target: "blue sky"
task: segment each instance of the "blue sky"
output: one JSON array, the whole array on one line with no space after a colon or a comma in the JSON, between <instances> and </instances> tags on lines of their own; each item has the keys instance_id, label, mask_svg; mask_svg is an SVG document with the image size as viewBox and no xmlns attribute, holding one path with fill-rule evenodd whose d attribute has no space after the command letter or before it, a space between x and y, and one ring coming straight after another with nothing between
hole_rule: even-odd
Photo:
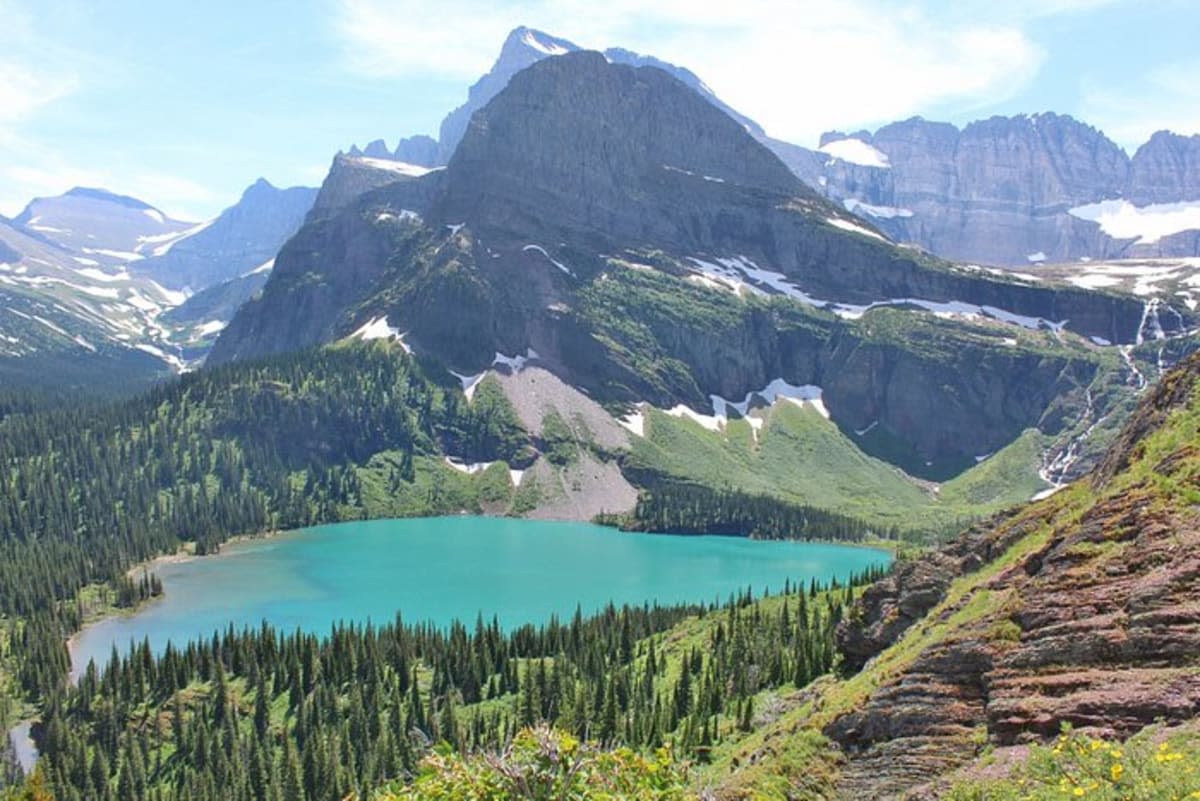
<instances>
[{"instance_id":1,"label":"blue sky","mask_svg":"<svg viewBox=\"0 0 1200 801\"><path fill-rule=\"evenodd\" d=\"M821 130L870 128L915 114L961 123L989 115L1052 110L1073 115L1102 129L1130 152L1155 129L1200 134L1200 55L1195 51L1200 5L1192 0L1031 0L935 2L752 0L718 4L692 0L607 0L446 0L440 3L405 0L213 0L206 2L111 0L0 0L0 213L12 216L33 195L57 194L75 185L97 185L142 198L183 219L208 217L235 201L242 189L261 175L277 185L318 184L336 149L383 136L391 146L402 134L434 133L443 114L464 100L467 86L490 66L508 29L526 23L589 47L624 46L690 67L725 100L782 138L814 147Z\"/></svg>"}]
</instances>

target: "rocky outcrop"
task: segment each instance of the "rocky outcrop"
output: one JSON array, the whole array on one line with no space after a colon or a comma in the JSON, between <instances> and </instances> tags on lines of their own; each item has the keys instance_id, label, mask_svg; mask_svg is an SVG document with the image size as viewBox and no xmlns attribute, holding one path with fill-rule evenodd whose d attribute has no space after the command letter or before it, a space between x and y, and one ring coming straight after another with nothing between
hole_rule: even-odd
<instances>
[{"instance_id":1,"label":"rocky outcrop","mask_svg":"<svg viewBox=\"0 0 1200 801\"><path fill-rule=\"evenodd\" d=\"M899 567L895 574L867 591L837 635L850 667L872 669L871 659L908 636L919 650L901 670L891 674L861 707L835 718L824 730L848 755L842 791L865 799L924 794L921 788L949 769L971 759L981 731L991 743L1005 745L1056 735L1064 722L1112 736L1125 737L1154 722L1190 720L1200 715L1200 611L1194 602L1200 589L1200 515L1182 487L1193 486L1200 453L1195 449L1195 422L1188 412L1200 374L1200 357L1192 357L1143 402L1088 488L1097 495L1072 490L972 530L942 552ZM1145 442L1168 429L1149 465ZM967 584L951 593L954 580Z\"/></svg>"},{"instance_id":2,"label":"rocky outcrop","mask_svg":"<svg viewBox=\"0 0 1200 801\"><path fill-rule=\"evenodd\" d=\"M411 183L432 171L428 168L397 162L393 159L372 159L356 156L338 154L334 159L330 169L311 207L310 218L315 219L328 217L354 204L370 191L398 183ZM408 201L413 210L425 209L437 185L437 178L421 183L421 190L414 185L412 190L419 192Z\"/></svg>"}]
</instances>

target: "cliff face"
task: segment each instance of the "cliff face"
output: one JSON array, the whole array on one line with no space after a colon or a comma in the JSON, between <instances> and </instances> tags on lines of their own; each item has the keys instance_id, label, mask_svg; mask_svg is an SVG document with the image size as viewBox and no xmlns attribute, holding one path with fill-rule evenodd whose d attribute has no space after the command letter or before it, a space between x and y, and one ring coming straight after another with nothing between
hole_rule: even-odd
<instances>
[{"instance_id":1,"label":"cliff face","mask_svg":"<svg viewBox=\"0 0 1200 801\"><path fill-rule=\"evenodd\" d=\"M436 171L416 163L408 163L385 159L338 154L333 160L330 170L311 205L310 220L328 217L352 205L362 196L371 191L396 183L407 183ZM425 183L427 190L411 203L422 208L427 205L436 181L435 177Z\"/></svg>"},{"instance_id":2,"label":"cliff face","mask_svg":"<svg viewBox=\"0 0 1200 801\"><path fill-rule=\"evenodd\" d=\"M1137 205L1144 205L1200 199L1200 135L1185 137L1166 131L1161 131L1154 134L1149 141L1138 149L1131 160L1127 195L1129 200Z\"/></svg>"},{"instance_id":3,"label":"cliff face","mask_svg":"<svg viewBox=\"0 0 1200 801\"><path fill-rule=\"evenodd\" d=\"M916 118L848 136L827 133L821 147L830 156L818 170L797 171L806 181L884 229L898 241L910 242L942 257L964 261L1014 266L1081 259L1195 255L1195 232L1144 236L1106 228L1080 208L1123 198L1145 214L1146 205L1200 201L1200 140L1160 131L1131 158L1101 132L1066 115L1040 114L1031 116L995 117L962 128ZM876 151L881 158L856 160L847 143L857 142Z\"/></svg>"},{"instance_id":4,"label":"cliff face","mask_svg":"<svg viewBox=\"0 0 1200 801\"><path fill-rule=\"evenodd\" d=\"M1063 722L1123 738L1158 720L1175 722L1200 718L1200 675L1196 670L1200 644L1200 514L1193 500L1200 481L1200 394L1200 357L1191 357L1145 398L1095 475L1042 502L973 529L939 553L906 564L865 593L854 615L839 630L839 643L851 668L877 669L906 649L913 652L900 669L892 670L859 708L835 718L824 730L849 756L843 784L844 791L869 799L933 793L938 775L972 758L981 732L993 744L1006 745L1057 734Z\"/></svg>"}]
</instances>

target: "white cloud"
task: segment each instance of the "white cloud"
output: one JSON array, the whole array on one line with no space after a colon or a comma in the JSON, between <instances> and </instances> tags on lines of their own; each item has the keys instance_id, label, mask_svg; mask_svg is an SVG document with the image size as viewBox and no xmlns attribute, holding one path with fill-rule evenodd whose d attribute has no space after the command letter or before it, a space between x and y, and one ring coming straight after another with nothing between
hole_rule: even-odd
<instances>
[{"instance_id":1,"label":"white cloud","mask_svg":"<svg viewBox=\"0 0 1200 801\"><path fill-rule=\"evenodd\" d=\"M1200 59L1161 65L1122 85L1092 86L1085 90L1081 113L1131 153L1157 131L1166 129L1185 135L1200 134Z\"/></svg>"},{"instance_id":2,"label":"white cloud","mask_svg":"<svg viewBox=\"0 0 1200 801\"><path fill-rule=\"evenodd\" d=\"M832 127L852 128L907 116L932 106L952 104L964 109L997 103L1023 88L1045 58L1019 24L1034 12L981 23L960 16L950 21L915 7L898 8L881 0L740 0L736 3L698 3L693 0L664 0L650 5L636 0L554 0L518 0L507 4L462 0L432 4L417 0L339 0L337 25L351 69L375 78L436 74L470 80L488 69L507 31L519 21L590 47L625 46L693 69L728 103L762 123L775 136L810 145L822 131ZM1070 9L1106 0L1058 0Z\"/></svg>"},{"instance_id":3,"label":"white cloud","mask_svg":"<svg viewBox=\"0 0 1200 801\"><path fill-rule=\"evenodd\" d=\"M0 135L11 135L18 123L26 120L42 108L51 104L74 91L79 85L79 79L70 69L59 62L35 33L30 16L22 7L8 0L0 0L0 19L4 23L0 29Z\"/></svg>"},{"instance_id":4,"label":"white cloud","mask_svg":"<svg viewBox=\"0 0 1200 801\"><path fill-rule=\"evenodd\" d=\"M11 128L12 124L25 120L37 111L72 92L79 85L75 76L46 74L10 60L0 60L0 108L4 110L0 120L0 125Z\"/></svg>"}]
</instances>

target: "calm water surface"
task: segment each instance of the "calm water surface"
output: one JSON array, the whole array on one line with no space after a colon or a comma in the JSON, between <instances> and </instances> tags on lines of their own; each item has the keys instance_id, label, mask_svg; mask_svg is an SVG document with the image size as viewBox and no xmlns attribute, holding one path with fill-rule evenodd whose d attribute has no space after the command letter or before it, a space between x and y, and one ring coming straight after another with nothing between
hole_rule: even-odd
<instances>
[{"instance_id":1,"label":"calm water surface","mask_svg":"<svg viewBox=\"0 0 1200 801\"><path fill-rule=\"evenodd\" d=\"M165 585L165 596L131 616L103 620L80 633L72 653L76 674L93 658L102 668L115 645L122 651L148 637L155 651L228 627L258 626L264 619L280 629L322 633L338 620L391 622L399 611L406 621L445 625L457 618L471 624L481 611L488 620L495 613L505 628L571 615L579 604L587 614L612 601L618 604L698 602L722 599L741 588L781 590L785 582L840 579L890 559L885 552L855 547L791 542L760 542L728 537L627 534L589 524L486 518L450 517L344 523L299 530L272 538L227 545L219 556L164 565L157 570Z\"/></svg>"}]
</instances>

